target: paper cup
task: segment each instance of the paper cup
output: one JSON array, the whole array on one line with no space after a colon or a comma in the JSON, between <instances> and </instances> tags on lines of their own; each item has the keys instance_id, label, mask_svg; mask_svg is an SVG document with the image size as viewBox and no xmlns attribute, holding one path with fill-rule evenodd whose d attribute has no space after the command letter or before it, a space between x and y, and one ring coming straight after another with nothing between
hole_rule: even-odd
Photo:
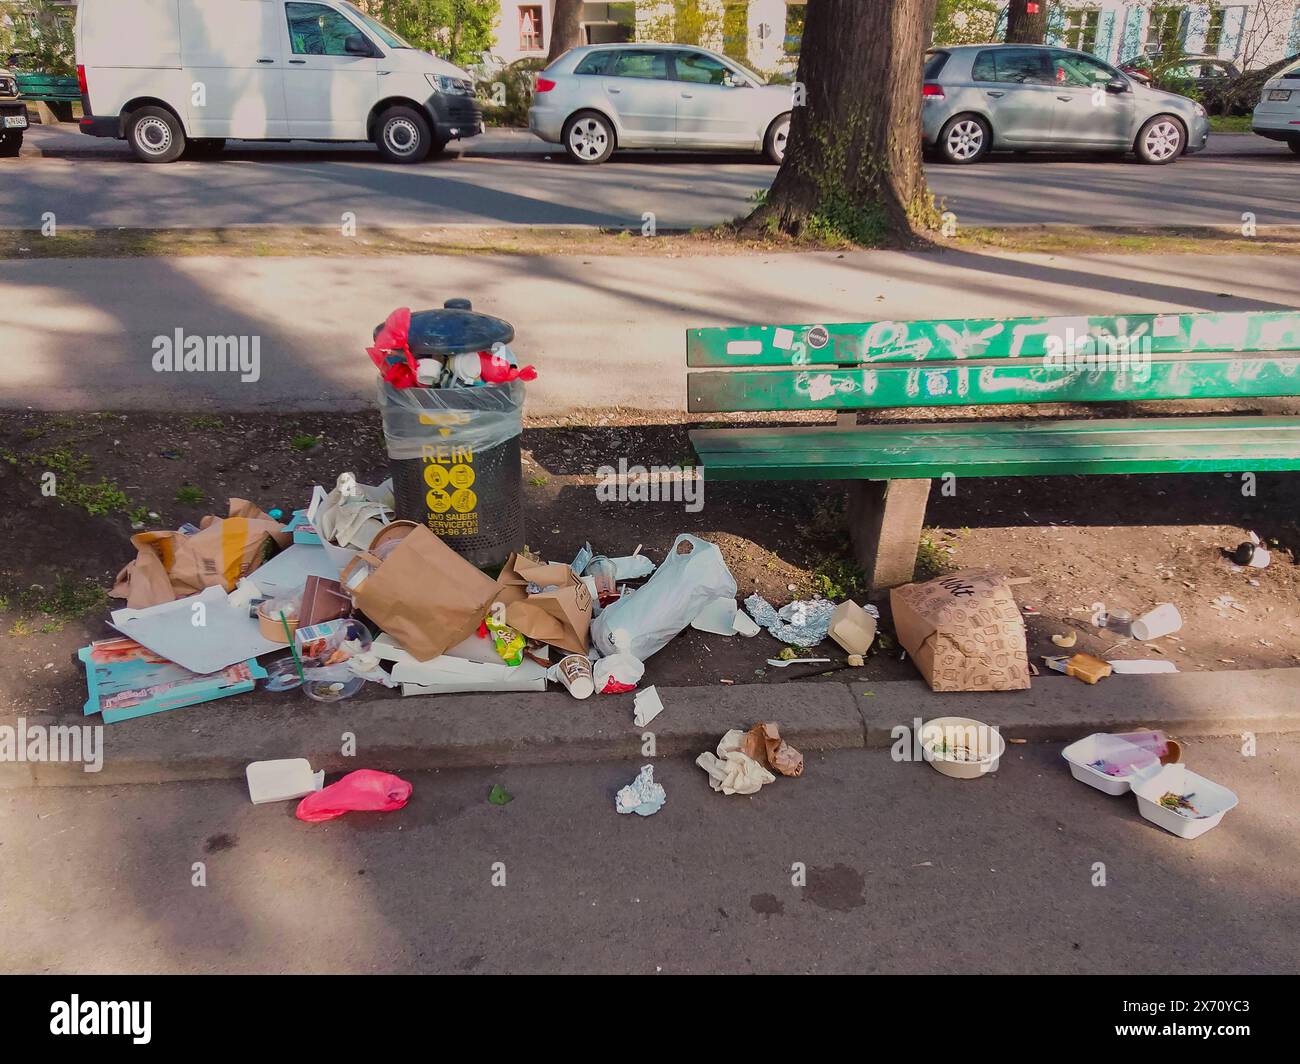
<instances>
[{"instance_id":1,"label":"paper cup","mask_svg":"<svg viewBox=\"0 0 1300 1064\"><path fill-rule=\"evenodd\" d=\"M572 654L563 658L557 663L556 670L559 679L576 699L586 699L594 693L593 662L583 654Z\"/></svg>"},{"instance_id":2,"label":"paper cup","mask_svg":"<svg viewBox=\"0 0 1300 1064\"><path fill-rule=\"evenodd\" d=\"M1172 603L1163 603L1132 622L1131 633L1134 638L1140 641L1150 641L1175 632L1181 629L1183 622L1178 610Z\"/></svg>"}]
</instances>

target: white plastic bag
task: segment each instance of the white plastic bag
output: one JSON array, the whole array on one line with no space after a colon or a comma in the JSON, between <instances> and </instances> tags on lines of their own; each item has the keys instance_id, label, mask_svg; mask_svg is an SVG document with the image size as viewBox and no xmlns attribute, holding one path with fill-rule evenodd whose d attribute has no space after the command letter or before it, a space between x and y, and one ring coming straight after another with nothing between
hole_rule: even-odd
<instances>
[{"instance_id":1,"label":"white plastic bag","mask_svg":"<svg viewBox=\"0 0 1300 1064\"><path fill-rule=\"evenodd\" d=\"M630 644L626 649L636 660L645 661L691 623L711 600L736 595L736 584L718 548L705 540L684 534L677 537L666 559L642 587L625 595L604 609L591 625L591 638L596 652L605 657L619 650L613 634L621 629L628 633Z\"/></svg>"}]
</instances>

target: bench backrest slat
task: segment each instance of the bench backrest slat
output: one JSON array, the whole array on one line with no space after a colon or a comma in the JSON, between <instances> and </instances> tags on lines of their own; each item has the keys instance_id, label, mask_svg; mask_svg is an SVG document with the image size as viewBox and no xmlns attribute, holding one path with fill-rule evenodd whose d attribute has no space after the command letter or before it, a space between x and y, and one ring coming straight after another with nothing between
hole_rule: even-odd
<instances>
[{"instance_id":1,"label":"bench backrest slat","mask_svg":"<svg viewBox=\"0 0 1300 1064\"><path fill-rule=\"evenodd\" d=\"M1300 395L1300 311L1146 314L1100 317L1021 318L697 329L688 331L688 366L713 368L688 374L688 409L693 412L825 409L832 410L1058 402L1088 402Z\"/></svg>"},{"instance_id":2,"label":"bench backrest slat","mask_svg":"<svg viewBox=\"0 0 1300 1064\"><path fill-rule=\"evenodd\" d=\"M1263 312L1150 314L932 320L773 326L761 325L688 330L687 365L692 368L828 365L852 366L865 363L961 360L972 358L1031 358L1047 356L1053 346L1119 339L1155 354L1205 352L1300 350L1300 311Z\"/></svg>"}]
</instances>

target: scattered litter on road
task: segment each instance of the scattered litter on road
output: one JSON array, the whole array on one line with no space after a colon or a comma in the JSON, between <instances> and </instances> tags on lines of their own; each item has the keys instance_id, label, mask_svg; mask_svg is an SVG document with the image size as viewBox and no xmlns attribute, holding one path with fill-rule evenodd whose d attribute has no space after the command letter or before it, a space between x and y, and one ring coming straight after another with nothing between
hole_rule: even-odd
<instances>
[{"instance_id":1,"label":"scattered litter on road","mask_svg":"<svg viewBox=\"0 0 1300 1064\"><path fill-rule=\"evenodd\" d=\"M1077 642L1077 633L1071 632L1066 634L1054 634L1050 637L1052 641L1057 647L1068 648L1075 646Z\"/></svg>"},{"instance_id":2,"label":"scattered litter on road","mask_svg":"<svg viewBox=\"0 0 1300 1064\"><path fill-rule=\"evenodd\" d=\"M867 654L877 634L878 614L874 606L868 611L850 600L837 605L832 612L828 627L828 636L849 654L860 658Z\"/></svg>"},{"instance_id":3,"label":"scattered litter on road","mask_svg":"<svg viewBox=\"0 0 1300 1064\"><path fill-rule=\"evenodd\" d=\"M325 771L313 772L309 761L305 758L254 761L246 767L246 777L251 803L264 804L300 798L323 789Z\"/></svg>"},{"instance_id":4,"label":"scattered litter on road","mask_svg":"<svg viewBox=\"0 0 1300 1064\"><path fill-rule=\"evenodd\" d=\"M405 806L413 789L410 783L392 774L368 769L361 769L349 773L334 783L304 797L297 807L295 815L302 821L319 822L336 818L348 812L357 811L383 812L399 809Z\"/></svg>"},{"instance_id":5,"label":"scattered litter on road","mask_svg":"<svg viewBox=\"0 0 1300 1064\"><path fill-rule=\"evenodd\" d=\"M667 799L664 788L653 780L653 765L645 764L632 783L621 788L616 794L615 803L616 811L620 814L634 813L641 816L649 816L659 811Z\"/></svg>"},{"instance_id":6,"label":"scattered litter on road","mask_svg":"<svg viewBox=\"0 0 1300 1064\"><path fill-rule=\"evenodd\" d=\"M1248 533L1248 540L1240 544L1229 555L1237 565L1261 569L1267 567L1271 560L1271 552L1264 546L1256 533L1252 531Z\"/></svg>"},{"instance_id":7,"label":"scattered litter on road","mask_svg":"<svg viewBox=\"0 0 1300 1064\"><path fill-rule=\"evenodd\" d=\"M804 770L804 762L802 754L782 739L777 722L765 722L753 726L746 734L742 747L745 754L765 767L787 777L800 777Z\"/></svg>"},{"instance_id":8,"label":"scattered litter on road","mask_svg":"<svg viewBox=\"0 0 1300 1064\"><path fill-rule=\"evenodd\" d=\"M1092 685L1111 675L1112 667L1108 662L1087 653L1077 653L1071 656L1044 656L1044 662L1053 670L1075 678Z\"/></svg>"},{"instance_id":9,"label":"scattered litter on road","mask_svg":"<svg viewBox=\"0 0 1300 1064\"><path fill-rule=\"evenodd\" d=\"M732 729L724 734L717 747L716 753L702 752L696 759L696 764L707 772L712 789L726 795L741 794L749 795L756 793L762 786L775 781L775 776L755 760L743 752L746 733L737 729Z\"/></svg>"},{"instance_id":10,"label":"scattered litter on road","mask_svg":"<svg viewBox=\"0 0 1300 1064\"><path fill-rule=\"evenodd\" d=\"M498 784L494 783L491 787L488 794L488 799L489 803L499 806L503 806L513 801L513 796Z\"/></svg>"},{"instance_id":11,"label":"scattered litter on road","mask_svg":"<svg viewBox=\"0 0 1300 1064\"><path fill-rule=\"evenodd\" d=\"M1145 642L1175 633L1182 628L1183 620L1176 606L1171 603L1162 603L1131 622L1131 633L1134 639Z\"/></svg>"},{"instance_id":12,"label":"scattered litter on road","mask_svg":"<svg viewBox=\"0 0 1300 1064\"><path fill-rule=\"evenodd\" d=\"M794 665L830 663L832 659L824 658L803 658L795 656L787 659L773 658L766 659L768 665L778 668L784 668Z\"/></svg>"},{"instance_id":13,"label":"scattered litter on road","mask_svg":"<svg viewBox=\"0 0 1300 1064\"><path fill-rule=\"evenodd\" d=\"M1132 675L1177 673L1179 671L1173 662L1159 659L1133 659L1125 660L1108 659L1107 663L1111 666L1114 673L1118 675Z\"/></svg>"},{"instance_id":14,"label":"scattered litter on road","mask_svg":"<svg viewBox=\"0 0 1300 1064\"><path fill-rule=\"evenodd\" d=\"M595 691L593 664L590 658L583 654L568 654L548 670L547 677L562 684L574 698L581 700L590 697Z\"/></svg>"},{"instance_id":15,"label":"scattered litter on road","mask_svg":"<svg viewBox=\"0 0 1300 1064\"><path fill-rule=\"evenodd\" d=\"M922 724L918 738L923 759L941 774L958 779L976 779L986 774L996 772L1006 745L997 728L973 719L953 716L936 718Z\"/></svg>"},{"instance_id":16,"label":"scattered litter on road","mask_svg":"<svg viewBox=\"0 0 1300 1064\"><path fill-rule=\"evenodd\" d=\"M638 727L644 727L652 721L663 711L664 707L655 687L651 686L635 694L634 699L634 725Z\"/></svg>"}]
</instances>

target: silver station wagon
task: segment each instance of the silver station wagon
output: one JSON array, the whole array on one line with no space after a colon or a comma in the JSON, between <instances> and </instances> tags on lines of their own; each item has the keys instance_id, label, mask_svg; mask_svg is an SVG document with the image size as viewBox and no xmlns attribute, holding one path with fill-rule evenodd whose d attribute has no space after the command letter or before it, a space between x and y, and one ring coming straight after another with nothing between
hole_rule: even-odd
<instances>
[{"instance_id":1,"label":"silver station wagon","mask_svg":"<svg viewBox=\"0 0 1300 1064\"><path fill-rule=\"evenodd\" d=\"M1012 45L975 45L935 49L927 53L923 89L923 139L927 151L950 163L967 164L986 158L991 151L1045 150L1132 153L1143 163L1166 164L1205 147L1210 129L1204 107L1189 98L1147 87L1087 53L1048 46Z\"/></svg>"},{"instance_id":2,"label":"silver station wagon","mask_svg":"<svg viewBox=\"0 0 1300 1064\"><path fill-rule=\"evenodd\" d=\"M605 162L616 148L764 152L773 163L783 161L789 129L792 92L790 85L769 85L751 71L727 57L698 47L646 44L580 46L565 53L537 75L535 95L529 113L530 131L545 141L562 144L572 160L588 164Z\"/></svg>"}]
</instances>

